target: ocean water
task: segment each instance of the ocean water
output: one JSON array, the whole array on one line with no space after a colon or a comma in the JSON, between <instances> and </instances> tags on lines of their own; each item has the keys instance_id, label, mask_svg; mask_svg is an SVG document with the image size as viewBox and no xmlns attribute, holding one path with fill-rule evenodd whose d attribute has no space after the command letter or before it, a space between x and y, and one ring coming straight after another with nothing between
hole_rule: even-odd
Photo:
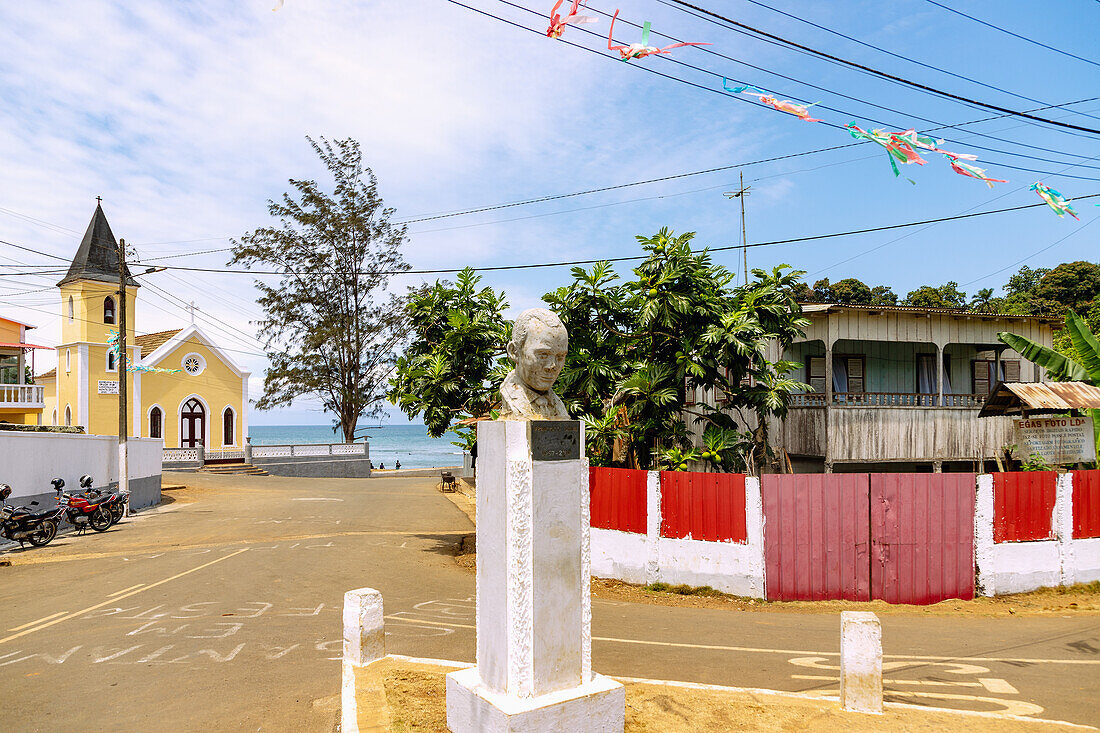
<instances>
[{"instance_id":1,"label":"ocean water","mask_svg":"<svg viewBox=\"0 0 1100 733\"><path fill-rule=\"evenodd\" d=\"M370 445L370 457L376 467L383 463L387 469L394 468L399 459L402 468L430 468L462 465L462 451L449 442L458 438L449 432L439 439L429 438L423 425L393 425L377 427L365 431ZM334 443L342 442L342 436L334 432L331 427L323 425L291 426L249 426L252 445L268 445Z\"/></svg>"}]
</instances>

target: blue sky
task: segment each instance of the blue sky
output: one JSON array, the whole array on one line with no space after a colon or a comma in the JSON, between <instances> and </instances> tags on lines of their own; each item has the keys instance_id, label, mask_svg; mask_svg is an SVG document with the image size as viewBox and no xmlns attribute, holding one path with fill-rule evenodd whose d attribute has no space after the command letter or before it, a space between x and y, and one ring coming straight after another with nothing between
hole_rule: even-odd
<instances>
[{"instance_id":1,"label":"blue sky","mask_svg":"<svg viewBox=\"0 0 1100 733\"><path fill-rule=\"evenodd\" d=\"M833 123L899 129L953 125L997 114L935 97L727 30L652 0L623 1L619 21L652 21L654 32L713 44L709 49L829 90L822 92L690 47L672 57L714 73L695 71L657 57L623 63L606 51L605 42L571 26L563 38L602 51L601 57L438 0L397 2L289 0L273 13L274 0L233 3L93 2L6 3L0 6L0 113L0 239L70 258L100 194L116 235L135 243L142 257L186 254L228 246L227 239L268 223L264 202L287 189L286 179L323 176L303 136L356 137L389 205L405 218L654 178L852 142L846 133L718 93L724 74L790 98L839 108L815 115ZM1011 182L993 188L955 174L938 155L894 178L881 148L867 145L745 168L750 243L877 226L1037 202L1027 186L1039 179L1070 197L1100 192L1100 137L1004 118L948 131L945 149L979 154L978 165ZM406 258L418 269L628 256L638 251L633 236L666 226L696 233L699 246L727 246L739 242L739 209L721 194L737 184L736 169L546 203L411 225ZM1001 284L1020 264L1040 266L1098 257L1097 207L1082 200L1079 223L1042 208L891 232L750 250L750 267L792 263L812 279L854 276L904 293L921 285L956 280L967 293ZM903 55L1051 105L1100 95L1100 67L1054 53L969 21L924 1L815 3L769 0L769 5ZM181 327L189 319L178 301L196 301L202 326L252 371L257 395L264 363L249 320L259 316L248 276L175 273L152 275L139 300L139 331ZM1042 106L880 53L741 0L724 0L707 6L750 25L899 76L1013 110ZM961 2L954 7L1066 51L1095 58L1100 3L1073 0L1057 6L1019 2ZM57 343L55 277L0 277L2 313L39 324L36 340ZM567 267L486 274L485 282L507 292L514 311L538 304L541 294L567 281ZM254 425L329 421L305 399L291 409L253 415ZM547 21L497 0L470 0L466 3L544 32ZM0 245L0 263L46 263L51 260ZM1036 113L1098 129L1100 120L1060 109ZM163 261L224 267L224 252ZM663 79L638 67L674 74L715 91ZM637 41L641 31L616 23L616 39ZM1068 108L1100 116L1100 98ZM553 2L515 2L544 15ZM591 0L593 10L613 12L615 4ZM716 254L717 260L734 267L738 254ZM609 21L602 16L591 29L606 35ZM1054 175L1015 170L1001 164L1061 173Z\"/></svg>"}]
</instances>

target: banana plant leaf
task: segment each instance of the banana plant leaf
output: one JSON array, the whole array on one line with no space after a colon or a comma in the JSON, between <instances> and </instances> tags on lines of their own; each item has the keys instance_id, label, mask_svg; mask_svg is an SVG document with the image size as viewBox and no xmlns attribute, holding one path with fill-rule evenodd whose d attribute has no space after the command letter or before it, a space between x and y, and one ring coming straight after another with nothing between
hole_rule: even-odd
<instances>
[{"instance_id":1,"label":"banana plant leaf","mask_svg":"<svg viewBox=\"0 0 1100 733\"><path fill-rule=\"evenodd\" d=\"M1088 374L1088 380L1094 385L1100 385L1100 343L1082 319L1076 313L1069 311L1066 317L1066 327L1074 347L1083 362L1082 366Z\"/></svg>"},{"instance_id":2,"label":"banana plant leaf","mask_svg":"<svg viewBox=\"0 0 1100 733\"><path fill-rule=\"evenodd\" d=\"M1008 332L999 332L998 339L1019 353L1027 360L1037 364L1045 369L1050 377L1058 381L1079 381L1090 382L1090 375L1083 366L1054 350L1038 343L1026 337Z\"/></svg>"}]
</instances>

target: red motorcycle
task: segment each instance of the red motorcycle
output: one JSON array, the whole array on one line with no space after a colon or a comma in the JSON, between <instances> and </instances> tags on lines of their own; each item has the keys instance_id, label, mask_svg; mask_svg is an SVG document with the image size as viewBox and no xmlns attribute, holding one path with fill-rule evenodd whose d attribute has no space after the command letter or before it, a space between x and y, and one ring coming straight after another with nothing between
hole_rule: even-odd
<instances>
[{"instance_id":1,"label":"red motorcycle","mask_svg":"<svg viewBox=\"0 0 1100 733\"><path fill-rule=\"evenodd\" d=\"M63 490L65 483L62 478L54 478L51 482L57 495L58 505L66 508L65 514L66 520L76 528L78 532L83 532L89 527L98 532L106 531L114 522L114 518L108 503L112 497L94 496L87 494L65 494ZM91 487L89 478L87 487Z\"/></svg>"}]
</instances>

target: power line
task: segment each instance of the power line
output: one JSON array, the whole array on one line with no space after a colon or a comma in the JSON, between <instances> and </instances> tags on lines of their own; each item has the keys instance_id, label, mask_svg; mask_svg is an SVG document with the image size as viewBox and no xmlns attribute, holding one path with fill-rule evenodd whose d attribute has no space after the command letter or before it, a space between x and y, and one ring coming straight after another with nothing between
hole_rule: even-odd
<instances>
[{"instance_id":1,"label":"power line","mask_svg":"<svg viewBox=\"0 0 1100 733\"><path fill-rule=\"evenodd\" d=\"M1100 136L1100 129L1090 128L1040 117L959 95L891 74L818 50L734 20L722 15L682 0L667 0L668 3L693 10L729 24L777 41L784 44L865 72L943 97L975 106L1029 119L1045 124L1072 129Z\"/></svg>"},{"instance_id":2,"label":"power line","mask_svg":"<svg viewBox=\"0 0 1100 733\"><path fill-rule=\"evenodd\" d=\"M867 42L828 27L803 18L757 0L745 0L751 4L762 7L797 21L819 29L863 46L911 63L990 89L1038 104L1047 103L972 78L964 75L923 62ZM1077 114L1095 119L1100 119L1093 115L1078 111L1071 110Z\"/></svg>"},{"instance_id":3,"label":"power line","mask_svg":"<svg viewBox=\"0 0 1100 733\"><path fill-rule=\"evenodd\" d=\"M973 280L963 283L958 287L964 287L988 278L1010 269L1054 247L1079 233L1084 229L1097 221L1098 217L1094 218L1078 227L1069 233L1043 248L1034 252L1015 262Z\"/></svg>"},{"instance_id":4,"label":"power line","mask_svg":"<svg viewBox=\"0 0 1100 733\"><path fill-rule=\"evenodd\" d=\"M1001 27L980 19L948 6L934 0L927 0L928 2L941 8L993 29L997 30L1024 41L1055 52L1099 67L1100 63L1074 54L1021 35Z\"/></svg>"},{"instance_id":5,"label":"power line","mask_svg":"<svg viewBox=\"0 0 1100 733\"><path fill-rule=\"evenodd\" d=\"M632 65L632 67L715 94L755 106L756 104L744 98L713 87L703 85L671 74L667 74L645 65ZM452 4L462 7L482 15L535 34L542 35L540 31L455 0L446 0ZM990 148L966 142L969 146L982 150L1058 164L1063 164L1067 161L1054 161L1044 158ZM987 158L985 162L1011 169L1043 175L1055 175L1051 172L1008 164ZM661 56L667 61L717 77L722 77L722 74L665 56ZM595 54L605 58L611 58L601 51L563 39L557 41ZM956 125L944 125L921 132L931 132L936 130L953 128L972 123L960 123ZM824 122L820 124L839 130L847 131L847 128L830 122ZM852 115L862 117L878 124L890 126L889 123L862 115ZM498 1L538 15L535 11L516 5L505 0ZM593 35L601 35L579 26L577 30ZM1082 180L1100 180L1083 176L1066 176ZM820 106L844 114L850 114L825 105ZM1009 110L1004 116L1019 115L1019 113ZM1012 144L1030 147L1025 144L1006 141ZM414 223L411 219L400 223ZM970 130L971 134L983 135ZM668 38L674 37L661 34Z\"/></svg>"},{"instance_id":6,"label":"power line","mask_svg":"<svg viewBox=\"0 0 1100 733\"><path fill-rule=\"evenodd\" d=\"M980 212L962 214L918 221L834 233L815 235L743 245L735 245L707 248L695 252L712 252L739 249L744 245L751 248L804 242L870 233L1016 211L1048 206L1045 202L1036 203ZM622 257L590 259L559 262L468 268L478 272L518 270L624 261L645 259L647 255ZM187 271L229 273L247 275L301 275L309 273L299 271L241 270L222 268L207 268L180 266L164 266L169 269ZM451 274L459 272L464 268L453 269L411 270L378 273L382 275L406 275ZM1076 197L1072 200L1082 200L1100 197L1100 192Z\"/></svg>"},{"instance_id":7,"label":"power line","mask_svg":"<svg viewBox=\"0 0 1100 733\"><path fill-rule=\"evenodd\" d=\"M698 47L699 51L731 61L795 83L862 104L938 126L924 132L954 128L973 123L960 123L956 125L946 125L935 120L901 111L894 108L871 102L747 62L706 47ZM967 130L970 134L1009 144L1040 151L1082 158L1086 157L1003 138L978 131ZM1010 155L1048 162L1064 162L981 146L973 143L967 143L973 147L984 151ZM662 60L725 79L730 78L670 56L661 56ZM829 110L845 116L860 116L882 125L891 126L891 123L839 109L825 104L819 104L819 108ZM505 0L497 1L541 17L538 12ZM579 26L577 30L603 39L602 34ZM684 40L664 33L657 34L679 43ZM621 18L620 23L642 28L642 26ZM612 17L605 12L592 8L587 8L606 17ZM837 129L846 129L830 123L826 123ZM791 96L772 88L772 91L787 96ZM748 82L740 80L732 80L743 84ZM1026 113L1038 110L1025 110ZM1039 109L1051 108L1047 106Z\"/></svg>"}]
</instances>

